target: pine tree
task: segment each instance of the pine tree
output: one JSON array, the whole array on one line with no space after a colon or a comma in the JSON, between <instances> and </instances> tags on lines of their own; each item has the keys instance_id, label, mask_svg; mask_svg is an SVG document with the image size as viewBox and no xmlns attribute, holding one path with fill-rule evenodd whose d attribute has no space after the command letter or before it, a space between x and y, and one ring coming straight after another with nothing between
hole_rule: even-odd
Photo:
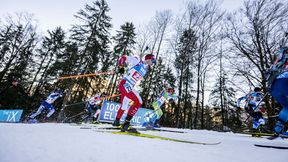
<instances>
[{"instance_id":1,"label":"pine tree","mask_svg":"<svg viewBox=\"0 0 288 162\"><path fill-rule=\"evenodd\" d=\"M33 17L27 14L18 14L15 21L12 17L8 17L6 24L4 22L0 27L1 31L0 32L0 47L1 55L0 59L1 63L0 66L1 70L0 75L0 81L7 80L11 80L11 78L17 79L21 80L23 84L28 85L27 80L28 82L29 76L29 66L32 62L33 51L36 45L37 41L36 29L33 23Z\"/></svg>"},{"instance_id":2,"label":"pine tree","mask_svg":"<svg viewBox=\"0 0 288 162\"><path fill-rule=\"evenodd\" d=\"M161 119L161 122L163 126L168 126L170 127L175 126L175 116L174 112L176 108L177 107L172 107L175 105L171 105L169 104L167 108L168 109L163 109L163 115ZM163 75L164 81L162 82L167 83L173 87L175 92L176 86L176 78L172 71L171 67L169 66L165 68L168 69L163 72L165 74Z\"/></svg>"},{"instance_id":3,"label":"pine tree","mask_svg":"<svg viewBox=\"0 0 288 162\"><path fill-rule=\"evenodd\" d=\"M33 78L32 83L36 82L34 93L34 97L40 93L41 94L46 94L53 89L43 89L43 87L51 87L51 83L50 82L56 78L61 74L61 69L57 68L55 68L55 64L60 61L61 57L64 53L65 45L65 34L61 27L57 27L54 31L49 31L48 29L48 36L44 37L43 40L41 48L37 49L38 55L34 58L35 62L34 68L37 69L35 73ZM34 85L32 84L29 89L30 94Z\"/></svg>"},{"instance_id":4,"label":"pine tree","mask_svg":"<svg viewBox=\"0 0 288 162\"><path fill-rule=\"evenodd\" d=\"M163 60L160 56L158 60L157 59L157 64L153 67L154 69L155 74L157 74L158 75L150 80L151 84L150 89L147 88L149 87L144 87L142 94L145 93L149 93L149 98L146 98L144 101L143 105L147 106L145 107L149 107L153 106L151 105L155 100L161 93L164 89L164 84L167 82L164 77L165 71L165 67L163 63ZM147 81L147 76L145 81L144 79L144 82ZM143 84L146 85L148 84Z\"/></svg>"},{"instance_id":5,"label":"pine tree","mask_svg":"<svg viewBox=\"0 0 288 162\"><path fill-rule=\"evenodd\" d=\"M229 86L228 81L227 75L224 71L224 75L223 73L222 77L218 78L213 90L212 90L209 98L209 102L211 103L213 107L217 107L220 108L221 115L222 119L222 127L228 126L229 120L229 118L227 117L232 116L232 118L235 114L234 113L239 113L235 115L239 117L240 117L239 112L240 111L237 112L235 109L235 95L236 91L234 90L232 86ZM230 126L237 127L239 127L239 124L238 126L236 125L230 124ZM234 120L233 124L235 122Z\"/></svg>"},{"instance_id":6,"label":"pine tree","mask_svg":"<svg viewBox=\"0 0 288 162\"><path fill-rule=\"evenodd\" d=\"M111 65L112 54L109 50L109 46L110 42L109 38L110 34L109 31L112 26L110 22L111 18L107 14L110 9L109 9L108 5L105 0L98 0L90 5L86 4L85 9L79 11L75 17L82 21L82 25L74 25L71 30L72 33L71 38L72 42L77 44L79 51L78 50L79 59L76 64L76 73L91 73L108 70ZM98 92L105 87L106 80L107 76L98 76L94 77L86 78L81 78L77 80L77 84L75 85L76 91L71 99L80 100L85 97L85 95L89 89L92 90L92 93ZM91 82L96 82L96 86L92 88Z\"/></svg>"},{"instance_id":7,"label":"pine tree","mask_svg":"<svg viewBox=\"0 0 288 162\"><path fill-rule=\"evenodd\" d=\"M81 9L75 16L79 21L80 19L81 24L74 25L70 31L71 33L70 40L72 44L76 44L78 49L77 57L78 59L74 66L75 68L74 75L87 73L104 72L111 66L112 52L109 51L110 40L109 39L110 35L109 31L112 26L110 22L111 18L107 14L110 10L108 5L105 0L97 0L90 5L86 4L84 9ZM70 102L77 102L85 100L88 94L90 95L101 92L101 90L105 88L107 81L107 76L101 75L102 76L88 77L84 77L77 79L71 80L70 85L67 91L66 97L64 98L63 105L66 105L69 99ZM61 113L57 116L60 121L63 116L63 107Z\"/></svg>"},{"instance_id":8,"label":"pine tree","mask_svg":"<svg viewBox=\"0 0 288 162\"><path fill-rule=\"evenodd\" d=\"M183 105L183 109L184 108L182 112L186 115L187 109L189 104L192 105L189 103L191 100L191 96L190 92L191 92L192 77L192 72L190 69L192 66L192 64L196 46L196 42L197 38L196 39L195 33L192 29L188 29L183 31L183 33L179 41L179 44L177 49L178 53L176 56L175 65L176 68L179 72L179 78L178 95L179 97L178 102L178 106L176 112L177 127L181 126L180 125L179 121L184 121L185 123L185 117L182 119L181 109L182 105ZM191 106L189 111L189 117L187 117L192 119L192 108ZM181 103L183 99L184 103L183 104ZM183 122L182 125L186 125ZM181 93L184 92L184 94Z\"/></svg>"},{"instance_id":9,"label":"pine tree","mask_svg":"<svg viewBox=\"0 0 288 162\"><path fill-rule=\"evenodd\" d=\"M164 83L169 83L175 90L176 84L176 78L172 71L172 69L169 65L171 64L169 64L168 67L165 68L168 70L164 71Z\"/></svg>"},{"instance_id":10,"label":"pine tree","mask_svg":"<svg viewBox=\"0 0 288 162\"><path fill-rule=\"evenodd\" d=\"M126 22L126 23L120 26L120 31L117 31L117 33L115 37L113 37L114 42L115 40L116 45L114 48L114 56L113 61L115 65L114 71L116 72L117 70L117 64L122 53L123 54L129 55L132 52L133 46L136 42L135 41L135 36L136 36L135 32L135 28L133 24L133 23ZM108 89L109 93L112 94L114 93L118 79L118 73L113 73L115 74L111 77L110 82Z\"/></svg>"},{"instance_id":11,"label":"pine tree","mask_svg":"<svg viewBox=\"0 0 288 162\"><path fill-rule=\"evenodd\" d=\"M31 71L34 70L30 68L32 63L33 63L32 59L34 54L34 49L37 43L37 39L36 28L34 24L33 16L23 13L21 13L14 17L10 15L5 22L0 22L0 73L1 88L0 91L0 104L6 108L20 108L25 110L25 113L28 106L29 108L29 103L27 100L28 94L26 90L29 85L29 81L31 77ZM14 79L18 81L18 85L13 87L11 83Z\"/></svg>"}]
</instances>

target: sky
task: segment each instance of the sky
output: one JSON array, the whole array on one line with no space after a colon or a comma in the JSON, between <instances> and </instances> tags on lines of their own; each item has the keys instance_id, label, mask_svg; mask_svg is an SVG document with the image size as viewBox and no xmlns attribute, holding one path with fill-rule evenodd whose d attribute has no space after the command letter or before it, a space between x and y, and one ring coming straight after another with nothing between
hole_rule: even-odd
<instances>
[{"instance_id":1,"label":"sky","mask_svg":"<svg viewBox=\"0 0 288 162\"><path fill-rule=\"evenodd\" d=\"M80 9L84 9L85 4L91 4L96 0L2 0L0 7L0 20L4 18L9 14L15 16L15 12L16 13L26 12L34 15L34 17L37 21L38 31L45 34L49 30L53 30L57 27L60 26L66 31L71 28L72 24L77 24L78 20L74 16ZM113 37L116 33L116 31L120 29L120 26L127 22L131 22L135 25L136 29L140 26L147 24L155 15L156 11L171 10L172 14L176 15L183 11L188 0L106 0L110 9L107 15L112 18L111 22L113 26L111 33ZM242 0L218 0L223 1L221 7L226 10L232 12L237 9L242 5ZM209 98L205 96L206 100Z\"/></svg>"},{"instance_id":2,"label":"sky","mask_svg":"<svg viewBox=\"0 0 288 162\"><path fill-rule=\"evenodd\" d=\"M288 145L288 140L276 139L272 141L265 138L252 138L251 135L228 132L219 132L203 130L180 130L188 133L157 132L159 131L141 131L142 133L183 140L198 142L207 142L209 143L222 142L217 145L205 145L184 143L124 135L101 132L97 132L98 127L106 126L104 124L100 125L94 125L92 129L80 129L80 126L60 123L42 123L36 124L14 123L0 123L0 141L1 145L0 154L0 161L3 162L136 162L229 162L287 162L287 150L283 150L270 148L263 148L254 146L254 144L266 144L284 146ZM178 130L170 128L163 128L166 129Z\"/></svg>"},{"instance_id":3,"label":"sky","mask_svg":"<svg viewBox=\"0 0 288 162\"><path fill-rule=\"evenodd\" d=\"M34 14L34 18L38 20L38 27L42 32L46 32L48 30L54 30L57 26L61 26L65 30L69 29L71 25L77 22L73 15L75 15L79 10L84 8L85 4L91 4L96 0L5 0L1 2L0 9L0 19L4 17L8 14L12 14L23 12ZM185 2L188 0L106 0L110 8L108 15L112 18L113 30L118 30L123 23L128 22L132 22L136 27L144 24L148 22L155 15L156 11L160 11L169 9L175 14L184 9ZM223 0L222 7L228 11L232 11L238 8L241 4L242 0Z\"/></svg>"}]
</instances>

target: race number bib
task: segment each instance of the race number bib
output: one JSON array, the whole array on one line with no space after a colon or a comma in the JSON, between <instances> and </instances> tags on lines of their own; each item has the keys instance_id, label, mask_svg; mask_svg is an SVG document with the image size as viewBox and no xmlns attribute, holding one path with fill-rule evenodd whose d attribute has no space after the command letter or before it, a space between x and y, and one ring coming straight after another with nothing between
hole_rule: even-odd
<instances>
[{"instance_id":1,"label":"race number bib","mask_svg":"<svg viewBox=\"0 0 288 162\"><path fill-rule=\"evenodd\" d=\"M136 82L142 78L141 74L139 72L135 71L132 75L132 79Z\"/></svg>"},{"instance_id":2,"label":"race number bib","mask_svg":"<svg viewBox=\"0 0 288 162\"><path fill-rule=\"evenodd\" d=\"M165 99L162 95L159 100L162 104L165 100Z\"/></svg>"},{"instance_id":3,"label":"race number bib","mask_svg":"<svg viewBox=\"0 0 288 162\"><path fill-rule=\"evenodd\" d=\"M129 93L131 90L132 92L132 87L128 84L127 83L125 84L124 85L125 90Z\"/></svg>"}]
</instances>

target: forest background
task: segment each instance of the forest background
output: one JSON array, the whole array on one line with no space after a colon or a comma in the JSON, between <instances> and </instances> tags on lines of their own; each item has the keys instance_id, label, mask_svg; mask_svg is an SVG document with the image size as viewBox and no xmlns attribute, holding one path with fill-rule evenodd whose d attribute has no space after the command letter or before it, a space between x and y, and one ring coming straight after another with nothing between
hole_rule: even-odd
<instances>
[{"instance_id":1,"label":"forest background","mask_svg":"<svg viewBox=\"0 0 288 162\"><path fill-rule=\"evenodd\" d=\"M142 89L143 107L152 108L151 104L163 89L163 84L168 83L173 86L178 97L175 106L168 105L164 110L164 115L161 121L161 125L181 128L222 130L229 129L237 131L251 125L242 111L236 108L235 102L239 96L249 93L256 86L262 88L263 93L267 93L266 72L273 62L273 54L279 50L283 36L288 30L288 1L272 0L262 0L244 1L239 10L228 12L222 9L219 2L211 0L204 1L187 1L181 12L174 14L169 10L157 11L152 19L144 25L136 28L133 22L126 22L112 35L112 27L109 4L104 0L98 0L88 3L74 15L77 22L66 31L61 26L49 30L45 33L39 32L37 23L32 14L24 12L0 18L0 91L1 109L12 109L19 108L24 109L24 118L38 108L42 100L52 91L58 88L66 89L66 96L54 104L58 109L51 120L61 121L65 113L70 115L78 113L84 110L83 104L74 104L83 102L91 95L106 92L110 95L119 94L117 87L121 75L117 73L117 61L125 49L128 55L134 55L141 58L148 53L153 53L156 57L157 63L141 84ZM270 96L264 98L268 117L273 116L281 109ZM63 76L86 74L96 74L100 72L109 72L105 74L67 79L58 79ZM274 120L268 120L268 129L273 125ZM11 83L16 79L19 84L15 87ZM114 97L108 99L119 102L119 98Z\"/></svg>"}]
</instances>

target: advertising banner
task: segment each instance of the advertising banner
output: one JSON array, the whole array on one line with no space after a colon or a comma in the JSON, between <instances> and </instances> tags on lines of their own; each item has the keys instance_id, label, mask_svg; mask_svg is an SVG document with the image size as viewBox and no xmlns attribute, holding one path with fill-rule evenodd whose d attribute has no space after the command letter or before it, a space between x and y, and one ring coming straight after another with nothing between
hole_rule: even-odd
<instances>
[{"instance_id":1,"label":"advertising banner","mask_svg":"<svg viewBox=\"0 0 288 162\"><path fill-rule=\"evenodd\" d=\"M112 122L115 120L117 112L120 107L120 103L112 102L108 101L104 101L102 105L99 121L102 122L114 123ZM144 108L139 108L137 112L132 119L131 122L132 125L141 125L144 123L145 119L144 117L148 114L152 112L153 112L153 110ZM128 108L127 111L125 111L120 121L123 123L127 114Z\"/></svg>"},{"instance_id":2,"label":"advertising banner","mask_svg":"<svg viewBox=\"0 0 288 162\"><path fill-rule=\"evenodd\" d=\"M0 110L0 122L19 122L22 114L23 110Z\"/></svg>"}]
</instances>

